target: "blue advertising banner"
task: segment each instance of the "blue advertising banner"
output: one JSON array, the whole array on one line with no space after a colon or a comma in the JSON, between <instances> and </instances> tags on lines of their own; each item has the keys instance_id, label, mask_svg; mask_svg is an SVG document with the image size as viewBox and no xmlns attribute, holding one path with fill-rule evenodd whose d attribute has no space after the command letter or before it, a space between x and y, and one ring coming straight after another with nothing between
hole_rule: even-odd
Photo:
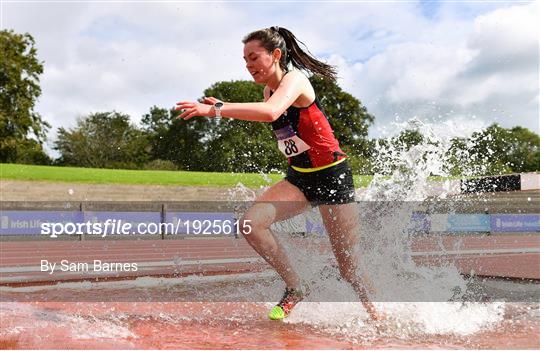
<instances>
[{"instance_id":1,"label":"blue advertising banner","mask_svg":"<svg viewBox=\"0 0 540 351\"><path fill-rule=\"evenodd\" d=\"M197 235L227 235L239 233L239 224L233 212L166 212L164 224L165 229L164 233L176 235L178 234ZM249 226L251 223L244 223L244 226Z\"/></svg>"},{"instance_id":2,"label":"blue advertising banner","mask_svg":"<svg viewBox=\"0 0 540 351\"><path fill-rule=\"evenodd\" d=\"M40 235L42 232L42 225L61 224L63 225L81 223L83 220L82 212L78 211L1 211L0 218L0 235Z\"/></svg>"},{"instance_id":3,"label":"blue advertising banner","mask_svg":"<svg viewBox=\"0 0 540 351\"><path fill-rule=\"evenodd\" d=\"M429 216L430 226L430 231L435 232L447 232L451 233L474 232L489 232L491 228L490 221L490 215L484 214L433 214Z\"/></svg>"},{"instance_id":4,"label":"blue advertising banner","mask_svg":"<svg viewBox=\"0 0 540 351\"><path fill-rule=\"evenodd\" d=\"M540 232L540 214L495 214L491 216L491 232Z\"/></svg>"},{"instance_id":5,"label":"blue advertising banner","mask_svg":"<svg viewBox=\"0 0 540 351\"><path fill-rule=\"evenodd\" d=\"M491 227L490 222L490 215L486 214L449 214L447 220L447 226L446 230L450 232L489 232Z\"/></svg>"}]
</instances>

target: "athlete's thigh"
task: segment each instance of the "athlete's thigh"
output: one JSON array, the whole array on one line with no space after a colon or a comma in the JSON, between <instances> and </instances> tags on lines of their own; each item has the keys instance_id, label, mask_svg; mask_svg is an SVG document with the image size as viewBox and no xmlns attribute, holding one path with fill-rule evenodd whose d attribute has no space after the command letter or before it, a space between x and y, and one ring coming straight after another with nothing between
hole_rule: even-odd
<instances>
[{"instance_id":1,"label":"athlete's thigh","mask_svg":"<svg viewBox=\"0 0 540 351\"><path fill-rule=\"evenodd\" d=\"M273 222L285 220L293 217L306 211L311 205L299 188L295 186L286 180L281 180L281 181L273 185L258 197L250 210L264 211L265 214L271 217L270 221Z\"/></svg>"},{"instance_id":2,"label":"athlete's thigh","mask_svg":"<svg viewBox=\"0 0 540 351\"><path fill-rule=\"evenodd\" d=\"M359 236L359 216L357 203L353 203L336 205L323 205L319 206L319 210L329 237L330 242L335 252L340 253L344 250L348 250L358 242Z\"/></svg>"}]
</instances>

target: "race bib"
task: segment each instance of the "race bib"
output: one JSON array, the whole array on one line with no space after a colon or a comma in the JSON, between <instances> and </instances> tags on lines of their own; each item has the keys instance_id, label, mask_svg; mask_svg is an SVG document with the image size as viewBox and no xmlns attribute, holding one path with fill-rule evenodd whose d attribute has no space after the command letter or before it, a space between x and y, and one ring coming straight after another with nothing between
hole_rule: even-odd
<instances>
[{"instance_id":1,"label":"race bib","mask_svg":"<svg viewBox=\"0 0 540 351\"><path fill-rule=\"evenodd\" d=\"M278 130L273 130L276 136L278 141L278 148L286 157L290 157L295 156L311 148L303 140L298 137L290 125L285 127Z\"/></svg>"}]
</instances>

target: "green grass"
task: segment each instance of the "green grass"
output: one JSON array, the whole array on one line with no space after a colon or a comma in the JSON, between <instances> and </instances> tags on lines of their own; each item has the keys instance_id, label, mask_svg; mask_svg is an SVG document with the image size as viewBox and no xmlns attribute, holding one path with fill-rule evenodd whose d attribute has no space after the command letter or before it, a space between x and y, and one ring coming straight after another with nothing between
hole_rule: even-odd
<instances>
[{"instance_id":1,"label":"green grass","mask_svg":"<svg viewBox=\"0 0 540 351\"><path fill-rule=\"evenodd\" d=\"M248 187L256 187L273 184L284 177L278 174L234 173L200 172L173 171L107 169L48 166L43 166L16 164L8 164L0 163L0 179L78 183L145 185L203 186L228 187L233 187L240 183ZM355 185L361 187L365 187L371 182L372 176L355 176Z\"/></svg>"}]
</instances>

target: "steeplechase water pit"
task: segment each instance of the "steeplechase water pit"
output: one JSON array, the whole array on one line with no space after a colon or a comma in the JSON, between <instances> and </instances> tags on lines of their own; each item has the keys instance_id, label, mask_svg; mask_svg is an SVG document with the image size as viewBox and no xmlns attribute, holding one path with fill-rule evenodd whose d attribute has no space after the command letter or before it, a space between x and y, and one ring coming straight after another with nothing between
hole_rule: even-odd
<instances>
[{"instance_id":1,"label":"steeplechase water pit","mask_svg":"<svg viewBox=\"0 0 540 351\"><path fill-rule=\"evenodd\" d=\"M540 329L538 295L539 240L536 232L514 223L519 219L530 226L530 204L538 200L538 190L483 196L482 204L494 209L512 203L520 212L510 219L508 214L475 218L469 213L442 218L433 215L426 231L425 216L411 215L407 228L417 231L407 241L385 241L383 246L367 245L364 263L378 279L378 289L383 291L374 304L388 316L382 327L372 323L350 288L340 278L326 237L317 232L321 230L314 213L286 224L292 232L280 232L277 236L284 243L301 275L312 284L313 293L283 322L267 321L266 314L283 290L284 284L241 237L223 236L217 238L194 236L176 239L119 240L115 238L59 241L7 240L2 241L2 303L2 329L0 337L3 347L20 348L272 348L482 348L537 348ZM37 272L37 258L57 262L62 258L72 261L137 262L138 272L95 272L90 278L87 272ZM381 264L381 257L395 268L390 276L388 265ZM310 230L310 234L302 233L302 221ZM478 232L489 223L489 232ZM371 231L372 237L380 238L378 231Z\"/></svg>"}]
</instances>

